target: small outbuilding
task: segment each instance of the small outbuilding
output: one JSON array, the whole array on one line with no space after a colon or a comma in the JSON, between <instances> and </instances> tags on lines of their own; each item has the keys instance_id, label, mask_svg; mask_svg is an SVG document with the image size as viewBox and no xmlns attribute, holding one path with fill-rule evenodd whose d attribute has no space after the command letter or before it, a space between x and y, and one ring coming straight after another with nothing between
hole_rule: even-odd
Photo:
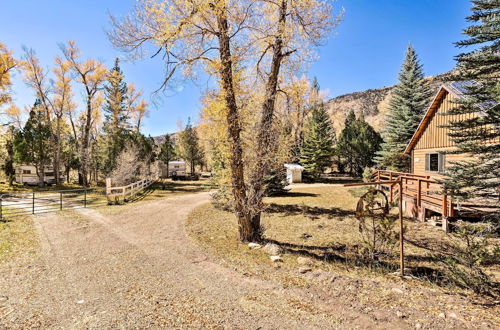
<instances>
[{"instance_id":1,"label":"small outbuilding","mask_svg":"<svg viewBox=\"0 0 500 330\"><path fill-rule=\"evenodd\" d=\"M302 182L302 173L304 169L304 167L299 164L284 164L285 167L287 172L287 181L289 184Z\"/></svg>"}]
</instances>

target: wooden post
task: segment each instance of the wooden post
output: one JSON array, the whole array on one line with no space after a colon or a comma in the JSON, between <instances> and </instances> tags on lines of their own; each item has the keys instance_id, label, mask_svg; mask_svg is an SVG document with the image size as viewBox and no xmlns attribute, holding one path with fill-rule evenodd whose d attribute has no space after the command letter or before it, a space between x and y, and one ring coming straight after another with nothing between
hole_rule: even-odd
<instances>
[{"instance_id":1,"label":"wooden post","mask_svg":"<svg viewBox=\"0 0 500 330\"><path fill-rule=\"evenodd\" d=\"M400 179L399 186L399 212L400 232L400 268L401 276L404 276L404 234L403 232L404 228L403 224L402 203L403 203L402 198L403 200L402 191L402 179Z\"/></svg>"},{"instance_id":2,"label":"wooden post","mask_svg":"<svg viewBox=\"0 0 500 330\"><path fill-rule=\"evenodd\" d=\"M111 185L111 178L106 178L106 197L108 201L109 204L110 202Z\"/></svg>"},{"instance_id":3,"label":"wooden post","mask_svg":"<svg viewBox=\"0 0 500 330\"><path fill-rule=\"evenodd\" d=\"M2 204L3 196L0 196L0 221L4 220L3 219L3 213Z\"/></svg>"},{"instance_id":4,"label":"wooden post","mask_svg":"<svg viewBox=\"0 0 500 330\"><path fill-rule=\"evenodd\" d=\"M33 190L32 199L32 214L35 214L35 193Z\"/></svg>"},{"instance_id":5,"label":"wooden post","mask_svg":"<svg viewBox=\"0 0 500 330\"><path fill-rule=\"evenodd\" d=\"M417 206L420 207L421 205L421 181L422 180L418 179L417 197Z\"/></svg>"},{"instance_id":6,"label":"wooden post","mask_svg":"<svg viewBox=\"0 0 500 330\"><path fill-rule=\"evenodd\" d=\"M64 209L63 208L63 201L62 192L60 192L60 210Z\"/></svg>"},{"instance_id":7,"label":"wooden post","mask_svg":"<svg viewBox=\"0 0 500 330\"><path fill-rule=\"evenodd\" d=\"M84 192L84 206L86 209L87 201L87 189L85 189Z\"/></svg>"},{"instance_id":8,"label":"wooden post","mask_svg":"<svg viewBox=\"0 0 500 330\"><path fill-rule=\"evenodd\" d=\"M442 205L442 214L443 218L446 217L448 217L448 208L447 197L446 192L443 196Z\"/></svg>"}]
</instances>

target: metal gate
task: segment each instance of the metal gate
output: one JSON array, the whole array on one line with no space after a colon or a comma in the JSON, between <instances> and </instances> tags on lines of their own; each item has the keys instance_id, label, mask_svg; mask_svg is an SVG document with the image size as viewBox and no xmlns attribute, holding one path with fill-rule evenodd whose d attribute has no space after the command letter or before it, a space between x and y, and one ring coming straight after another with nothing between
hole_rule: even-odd
<instances>
[{"instance_id":1,"label":"metal gate","mask_svg":"<svg viewBox=\"0 0 500 330\"><path fill-rule=\"evenodd\" d=\"M67 209L73 209L106 205L107 201L104 190L92 188L86 188L84 189L55 190L15 193L8 193L0 196L0 220L18 216L44 213L57 211Z\"/></svg>"}]
</instances>

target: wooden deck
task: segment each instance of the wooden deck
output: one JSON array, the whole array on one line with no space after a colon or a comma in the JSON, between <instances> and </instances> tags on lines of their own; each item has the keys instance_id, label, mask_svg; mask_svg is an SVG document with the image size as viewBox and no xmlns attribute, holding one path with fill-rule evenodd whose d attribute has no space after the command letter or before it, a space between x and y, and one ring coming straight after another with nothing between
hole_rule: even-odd
<instances>
[{"instance_id":1,"label":"wooden deck","mask_svg":"<svg viewBox=\"0 0 500 330\"><path fill-rule=\"evenodd\" d=\"M442 192L442 184L429 176L417 175L408 173L380 170L372 174L372 181L385 181L402 180L402 192L404 200L414 200L416 207L420 207L425 206L425 208L441 214L444 217L451 217L455 216L456 206L452 201L451 198ZM398 196L399 184L393 184L389 186L389 198L391 202Z\"/></svg>"},{"instance_id":2,"label":"wooden deck","mask_svg":"<svg viewBox=\"0 0 500 330\"><path fill-rule=\"evenodd\" d=\"M451 196L446 195L443 191L443 186L439 181L429 176L407 173L381 170L374 172L371 178L371 182L378 182L402 180L402 194L405 205L405 213L409 216L417 218L423 221L432 216L432 213L440 215L445 220L456 218L470 219L479 218L493 210L498 210L498 205L495 206L478 203L458 203L454 202ZM395 183L390 185L384 185L388 191L390 201L396 200L399 192L399 184ZM447 227L447 222L443 227Z\"/></svg>"}]
</instances>

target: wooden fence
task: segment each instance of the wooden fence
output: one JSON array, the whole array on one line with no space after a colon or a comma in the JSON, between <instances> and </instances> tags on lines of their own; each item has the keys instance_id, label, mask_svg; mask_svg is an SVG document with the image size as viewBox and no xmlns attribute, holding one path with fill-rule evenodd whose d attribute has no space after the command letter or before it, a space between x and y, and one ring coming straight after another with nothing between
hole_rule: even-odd
<instances>
[{"instance_id":1,"label":"wooden fence","mask_svg":"<svg viewBox=\"0 0 500 330\"><path fill-rule=\"evenodd\" d=\"M107 177L106 182L106 196L109 202L117 202L120 198L124 201L131 198L140 192L147 188L157 180L149 179L143 179L130 184L125 186L121 186L113 187L111 185L111 179Z\"/></svg>"}]
</instances>

